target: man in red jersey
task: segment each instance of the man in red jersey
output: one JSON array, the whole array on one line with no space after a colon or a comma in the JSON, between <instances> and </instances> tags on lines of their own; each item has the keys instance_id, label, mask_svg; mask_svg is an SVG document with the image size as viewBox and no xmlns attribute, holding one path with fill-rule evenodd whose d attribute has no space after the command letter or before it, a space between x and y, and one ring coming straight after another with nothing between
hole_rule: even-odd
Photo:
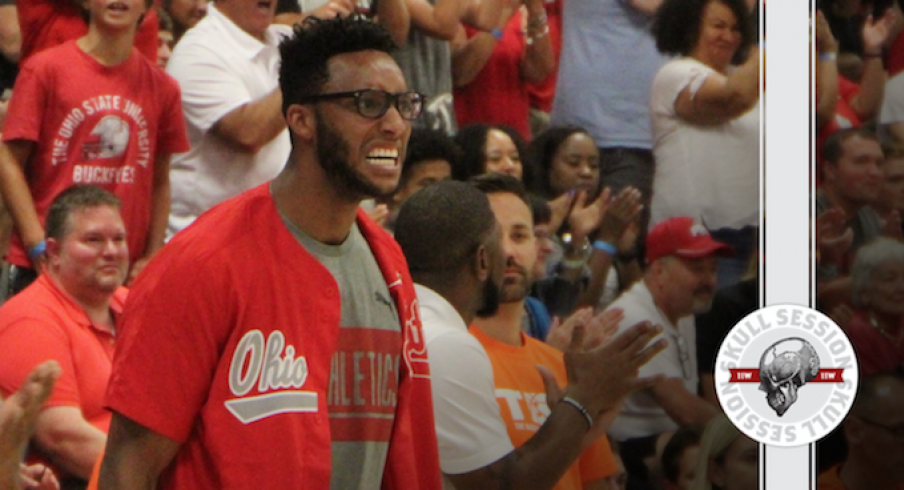
<instances>
[{"instance_id":1,"label":"man in red jersey","mask_svg":"<svg viewBox=\"0 0 904 490\"><path fill-rule=\"evenodd\" d=\"M214 207L171 240L133 287L106 401L115 414L99 480L99 489L259 489L263 488L350 489L439 489L441 484L433 422L428 365L412 282L400 247L358 207L363 198L389 195L397 186L413 119L421 113L423 96L408 89L401 71L388 53L395 46L384 28L356 16L328 20L310 19L295 29L295 36L281 45L280 81L285 118L293 141L292 154L278 178Z\"/></svg>"}]
</instances>

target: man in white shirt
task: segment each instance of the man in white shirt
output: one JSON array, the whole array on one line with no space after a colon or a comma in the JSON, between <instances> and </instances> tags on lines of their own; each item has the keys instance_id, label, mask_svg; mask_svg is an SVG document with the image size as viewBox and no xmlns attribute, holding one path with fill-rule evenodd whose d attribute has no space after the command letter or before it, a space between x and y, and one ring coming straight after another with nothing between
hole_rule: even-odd
<instances>
[{"instance_id":1,"label":"man in white shirt","mask_svg":"<svg viewBox=\"0 0 904 490\"><path fill-rule=\"evenodd\" d=\"M590 442L603 435L592 429L597 418L630 392L654 385L658 378L638 378L635 370L664 348L664 341L640 350L659 330L647 322L637 325L605 345L585 352L581 347L583 334L576 334L565 360L572 376L565 391L560 393L549 371L544 374L551 413L537 433L525 444L514 450L496 401L492 366L482 345L467 331L468 325L477 315L491 315L497 310L505 266L501 229L484 193L462 182L447 181L430 186L408 199L400 211L396 224L396 238L406 256L417 291L429 360L440 462L446 488L528 488L537 489L552 488Z\"/></svg>"},{"instance_id":2,"label":"man in white shirt","mask_svg":"<svg viewBox=\"0 0 904 490\"><path fill-rule=\"evenodd\" d=\"M696 338L694 314L709 311L716 288L717 255L730 254L730 247L711 238L705 227L688 217L677 217L665 220L651 230L647 238L647 269L642 280L620 296L609 308L623 308L624 318L619 326L619 332L641 320L664 326L662 336L670 341L668 347L641 369L641 375L661 374L667 377L651 389L629 395L609 433L619 441L655 435L685 425L705 423L717 410L698 395L699 378L696 360Z\"/></svg>"},{"instance_id":3,"label":"man in white shirt","mask_svg":"<svg viewBox=\"0 0 904 490\"><path fill-rule=\"evenodd\" d=\"M618 416L609 430L609 436L621 442L622 456L629 475L642 482L648 479L648 468L644 460L652 455L657 462L657 439L663 434L674 430L683 425L702 425L719 411L699 394L699 375L697 366L695 314L707 312L710 308L716 288L717 256L732 254L729 245L713 240L704 226L687 217L673 217L659 223L648 233L646 245L647 268L643 278L612 303L609 308L621 308L625 315L619 326L619 332L639 321L648 321L663 327L661 337L668 339L668 347L640 369L640 376L658 375L664 377L649 389L635 392L627 397Z\"/></svg>"},{"instance_id":4,"label":"man in white shirt","mask_svg":"<svg viewBox=\"0 0 904 490\"><path fill-rule=\"evenodd\" d=\"M209 208L244 191L273 179L284 166L291 149L285 122L281 112L282 96L278 86L279 42L292 33L288 26L271 25L277 1L271 0L267 6L256 0L220 0L208 8L208 15L181 38L166 69L180 83L183 107L191 150L174 156L171 165L172 202L167 233L167 239L188 225Z\"/></svg>"}]
</instances>

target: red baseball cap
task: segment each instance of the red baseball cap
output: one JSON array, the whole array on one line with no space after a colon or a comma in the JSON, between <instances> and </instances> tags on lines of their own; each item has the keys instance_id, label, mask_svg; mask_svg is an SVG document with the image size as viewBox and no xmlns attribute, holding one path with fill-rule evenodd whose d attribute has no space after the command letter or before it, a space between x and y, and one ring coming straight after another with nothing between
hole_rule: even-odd
<instances>
[{"instance_id":1,"label":"red baseball cap","mask_svg":"<svg viewBox=\"0 0 904 490\"><path fill-rule=\"evenodd\" d=\"M651 263L660 258L671 255L686 258L698 258L714 254L725 256L730 256L734 254L734 250L727 244L713 240L706 228L702 225L694 222L692 217L674 217L657 224L648 234L646 240L646 251L647 263Z\"/></svg>"}]
</instances>

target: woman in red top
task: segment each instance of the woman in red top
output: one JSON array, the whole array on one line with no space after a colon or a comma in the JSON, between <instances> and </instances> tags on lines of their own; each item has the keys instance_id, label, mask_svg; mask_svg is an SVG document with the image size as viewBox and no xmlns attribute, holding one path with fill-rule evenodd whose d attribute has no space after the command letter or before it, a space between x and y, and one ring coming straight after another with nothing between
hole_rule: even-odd
<instances>
[{"instance_id":1,"label":"woman in red top","mask_svg":"<svg viewBox=\"0 0 904 490\"><path fill-rule=\"evenodd\" d=\"M516 4L503 13L501 26L488 32L468 26L461 28L452 43L452 70L454 89L454 104L459 127L476 122L511 126L526 140L530 140L529 117L530 102L527 82L542 82L555 70L555 61L543 0L526 0L521 8Z\"/></svg>"}]
</instances>

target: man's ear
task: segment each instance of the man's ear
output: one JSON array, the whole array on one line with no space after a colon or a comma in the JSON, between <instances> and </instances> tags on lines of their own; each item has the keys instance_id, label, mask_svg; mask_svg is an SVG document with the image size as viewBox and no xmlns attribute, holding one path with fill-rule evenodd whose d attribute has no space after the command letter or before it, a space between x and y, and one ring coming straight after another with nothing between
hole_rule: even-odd
<instances>
[{"instance_id":1,"label":"man's ear","mask_svg":"<svg viewBox=\"0 0 904 490\"><path fill-rule=\"evenodd\" d=\"M475 271L475 275L480 282L484 282L488 280L490 273L490 259L489 252L485 244L479 245L475 254L474 263Z\"/></svg>"},{"instance_id":2,"label":"man's ear","mask_svg":"<svg viewBox=\"0 0 904 490\"><path fill-rule=\"evenodd\" d=\"M54 263L59 260L60 248L60 244L58 240L54 238L47 238L46 240L45 257L48 264Z\"/></svg>"},{"instance_id":3,"label":"man's ear","mask_svg":"<svg viewBox=\"0 0 904 490\"><path fill-rule=\"evenodd\" d=\"M286 114L286 119L287 125L292 133L302 140L309 141L313 141L316 136L316 113L309 105L293 104L288 107Z\"/></svg>"},{"instance_id":4,"label":"man's ear","mask_svg":"<svg viewBox=\"0 0 904 490\"><path fill-rule=\"evenodd\" d=\"M828 182L834 182L836 178L836 169L834 164L827 160L824 160L821 169L822 177L823 181Z\"/></svg>"}]
</instances>

